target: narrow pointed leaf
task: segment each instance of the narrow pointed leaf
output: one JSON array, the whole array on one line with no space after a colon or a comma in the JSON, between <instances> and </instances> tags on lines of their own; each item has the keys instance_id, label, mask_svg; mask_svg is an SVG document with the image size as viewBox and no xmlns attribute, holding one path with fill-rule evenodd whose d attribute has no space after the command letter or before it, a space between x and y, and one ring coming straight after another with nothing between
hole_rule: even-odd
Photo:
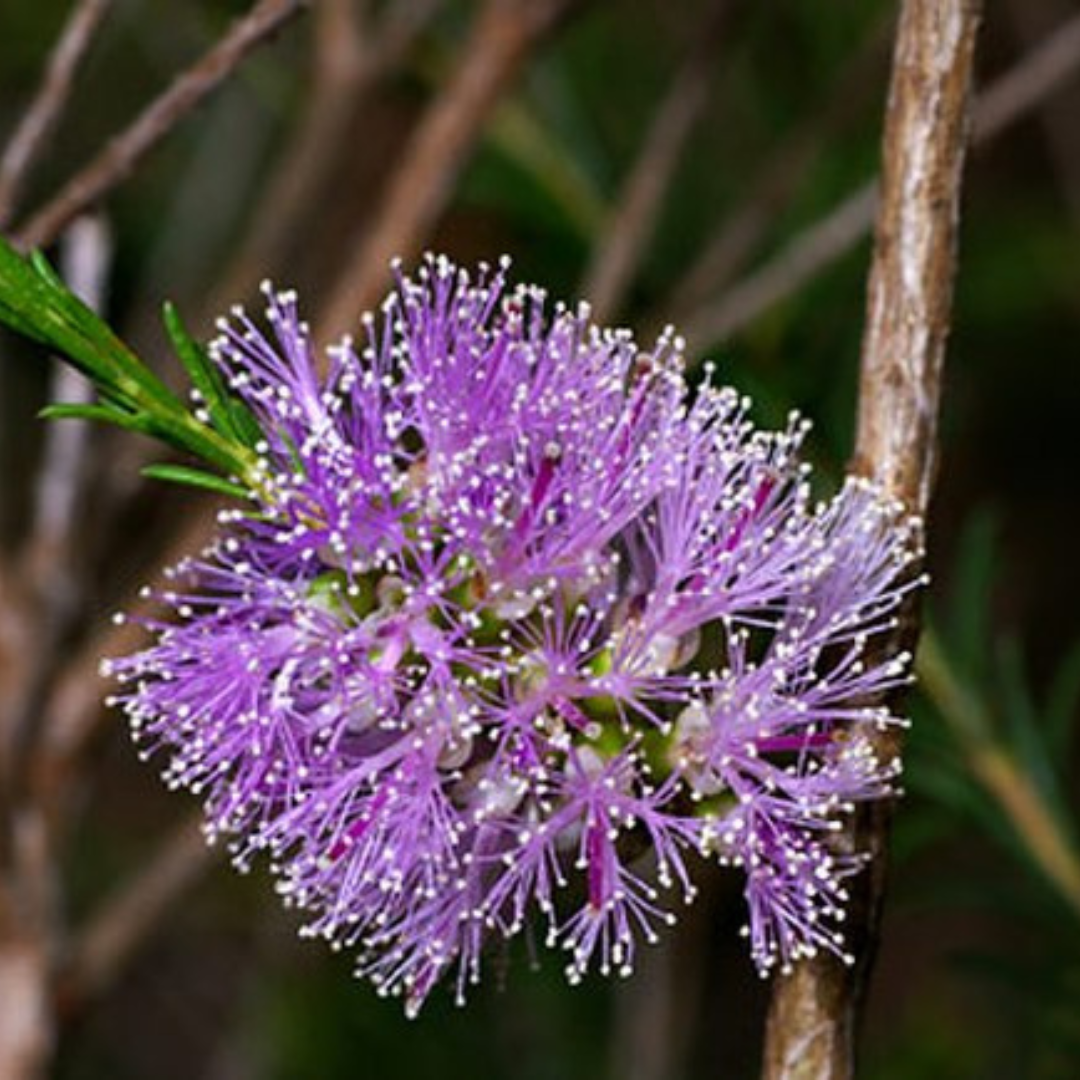
<instances>
[{"instance_id":1,"label":"narrow pointed leaf","mask_svg":"<svg viewBox=\"0 0 1080 1080\"><path fill-rule=\"evenodd\" d=\"M188 333L174 305L167 302L163 308L163 319L168 335L176 353L204 402L213 425L223 436L250 447L258 440L258 427L245 406L230 393L221 374L205 351Z\"/></svg>"},{"instance_id":2,"label":"narrow pointed leaf","mask_svg":"<svg viewBox=\"0 0 1080 1080\"><path fill-rule=\"evenodd\" d=\"M29 254L29 262L38 275L45 283L53 288L66 291L66 286L62 279L43 253L38 249Z\"/></svg>"},{"instance_id":3,"label":"narrow pointed leaf","mask_svg":"<svg viewBox=\"0 0 1080 1080\"><path fill-rule=\"evenodd\" d=\"M138 414L128 413L108 405L65 404L58 403L47 406L39 411L38 416L46 420L79 420L110 424L134 431L144 432L144 421Z\"/></svg>"},{"instance_id":4,"label":"narrow pointed leaf","mask_svg":"<svg viewBox=\"0 0 1080 1080\"><path fill-rule=\"evenodd\" d=\"M242 499L251 499L251 493L239 484L200 470L179 465L159 464L145 467L140 472L148 478L179 484Z\"/></svg>"}]
</instances>

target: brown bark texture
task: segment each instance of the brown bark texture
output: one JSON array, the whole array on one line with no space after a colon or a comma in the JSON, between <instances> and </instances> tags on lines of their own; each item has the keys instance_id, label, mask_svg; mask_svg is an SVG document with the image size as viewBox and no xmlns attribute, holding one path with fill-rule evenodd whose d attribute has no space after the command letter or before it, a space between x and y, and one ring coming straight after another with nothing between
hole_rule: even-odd
<instances>
[{"instance_id":1,"label":"brown bark texture","mask_svg":"<svg viewBox=\"0 0 1080 1080\"><path fill-rule=\"evenodd\" d=\"M981 0L905 0L900 9L884 133L881 197L867 297L867 318L863 341L856 442L852 470L877 482L912 515L925 516L934 479L942 369L951 315L962 170L967 139L974 47L981 11ZM769 1080L828 1080L853 1076L855 1036L883 898L890 806L869 807L850 828L844 841L871 856L870 870L859 880L850 919L849 942L857 959L849 968L831 956L809 960L775 982L767 1027L763 1075ZM913 647L918 633L917 611L911 607L892 641L881 643L890 652ZM899 732L891 729L879 735L878 755L891 758L900 752Z\"/></svg>"}]
</instances>

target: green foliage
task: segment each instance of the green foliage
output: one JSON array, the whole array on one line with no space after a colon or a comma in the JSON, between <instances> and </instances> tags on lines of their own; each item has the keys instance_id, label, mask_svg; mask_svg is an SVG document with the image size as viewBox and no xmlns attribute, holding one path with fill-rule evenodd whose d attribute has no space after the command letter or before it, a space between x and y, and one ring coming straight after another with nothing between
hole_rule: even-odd
<instances>
[{"instance_id":1,"label":"green foliage","mask_svg":"<svg viewBox=\"0 0 1080 1080\"><path fill-rule=\"evenodd\" d=\"M205 349L189 336L174 305L167 302L163 308L163 322L177 356L188 373L193 387L204 403L213 428L223 437L252 450L262 436L256 419L244 403L228 391L221 374L210 359Z\"/></svg>"},{"instance_id":2,"label":"green foliage","mask_svg":"<svg viewBox=\"0 0 1080 1080\"><path fill-rule=\"evenodd\" d=\"M952 808L972 816L982 830L1008 844L1016 844L1016 818L999 799L972 796L970 785L971 762L983 754L998 754L1023 779L1080 866L1075 813L1067 794L1072 788L1070 744L1075 713L1080 700L1080 640L1067 652L1042 701L1036 701L1024 663L1021 644L1014 635L995 633L991 612L994 583L1000 575L993 521L984 515L975 515L960 545L953 594L941 617L942 635L932 612L918 663L928 700L918 702L920 709L931 708L938 714L917 725L911 748L916 756L915 783L934 776L939 797L947 798ZM1030 854L1030 847L1021 840L1017 854Z\"/></svg>"},{"instance_id":3,"label":"green foliage","mask_svg":"<svg viewBox=\"0 0 1080 1080\"><path fill-rule=\"evenodd\" d=\"M1035 694L1018 638L995 633L991 612L995 584L1001 575L993 522L986 514L973 517L959 550L951 600L930 624L918 661L924 695L918 701L908 757L909 784L915 796L899 820L899 838L905 865L938 847L962 850L964 871L939 874L919 887L925 904L962 908L1002 927L989 944L965 949L962 958L967 976L1003 999L1008 1020L994 1038L1015 1061L1013 1076L1066 1077L1080 1047L1080 1013L1074 1008L1080 983L1080 850L1076 807L1069 795L1076 790L1076 760L1070 747L1080 692L1080 641L1067 653L1044 694Z\"/></svg>"},{"instance_id":4,"label":"green foliage","mask_svg":"<svg viewBox=\"0 0 1080 1080\"><path fill-rule=\"evenodd\" d=\"M230 395L202 350L187 335L175 311L166 307L165 324L179 356L207 407L210 424L202 422L112 331L106 323L70 291L39 251L25 259L0 237L0 322L19 334L48 348L82 372L94 385L99 401L90 405L52 405L41 412L47 419L77 419L112 424L144 435L198 459L228 480L198 470L160 469L151 475L244 496L256 489L254 444L257 428L249 412Z\"/></svg>"}]
</instances>

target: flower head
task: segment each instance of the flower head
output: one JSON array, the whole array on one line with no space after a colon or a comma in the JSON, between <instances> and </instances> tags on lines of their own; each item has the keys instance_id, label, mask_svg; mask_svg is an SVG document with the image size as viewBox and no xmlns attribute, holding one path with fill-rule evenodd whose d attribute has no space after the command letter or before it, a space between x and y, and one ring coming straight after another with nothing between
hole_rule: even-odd
<instances>
[{"instance_id":1,"label":"flower head","mask_svg":"<svg viewBox=\"0 0 1080 1080\"><path fill-rule=\"evenodd\" d=\"M175 622L155 626L152 646L111 665L139 743L166 756L165 778L204 797L209 836L224 836L241 867L265 852L284 898L307 913L306 931L357 951L360 972L416 1009L435 982L451 972L459 992L478 978L485 944L539 919L575 981L590 967L628 972L637 945L673 919L673 900L693 898L692 861L711 857L744 870L752 955L762 972L822 949L843 953L838 924L859 855L835 851L830 836L856 802L889 794L899 766L874 755L869 732L897 720L874 701L906 678L907 658L882 659L868 650L911 586L912 532L868 485L851 480L831 502L815 506L798 453L806 426L796 418L778 434L754 429L744 399L706 379L691 392L672 333L644 353L627 332L595 328L586 309L550 305L541 289L506 284L506 265L471 274L432 257L364 321L364 339L333 348L323 374L292 294L269 291L265 329L238 312L210 348L215 363L261 427L259 513L227 512L213 549L176 569Z\"/></svg>"}]
</instances>

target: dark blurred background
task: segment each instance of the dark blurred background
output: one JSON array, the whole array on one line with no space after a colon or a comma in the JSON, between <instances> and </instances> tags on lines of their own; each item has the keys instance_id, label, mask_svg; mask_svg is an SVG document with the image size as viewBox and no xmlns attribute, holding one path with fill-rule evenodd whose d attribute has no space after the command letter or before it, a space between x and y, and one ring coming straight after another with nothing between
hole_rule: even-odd
<instances>
[{"instance_id":1,"label":"dark blurred background","mask_svg":"<svg viewBox=\"0 0 1080 1080\"><path fill-rule=\"evenodd\" d=\"M890 894L863 1038L862 1077L1080 1077L1080 944L1076 710L1080 668L1080 96L1080 6L1070 0L989 0L979 53L979 89L985 95L1025 64L1046 64L1046 42L1068 51L1062 77L979 141L969 157L955 321L948 361L939 482L931 524L930 652L913 709L906 799L897 812ZM876 173L894 5L877 0L537 2L567 10L523 45L452 166L424 175L418 198L438 197L412 242L466 260L512 254L517 276L544 283L558 297L595 296L603 317L650 333L669 320L685 331L691 363L714 358L726 380L753 395L758 422L775 425L796 406L816 422L810 446L826 488L842 473L851 446L869 235L819 226ZM756 1075L767 994L736 934L742 918L738 879L720 876L630 982L566 987L557 957L518 946L491 961L488 979L462 1011L439 991L416 1022L351 978L349 960L295 939L296 920L279 910L262 873L245 880L168 839L193 808L136 759L118 719L106 715L70 782L59 904L66 948L166 849L180 871L137 939L67 996L61 980L55 1076L70 1080L277 1080L370 1077L661 1080ZM156 309L168 297L204 332L218 310L252 297L261 276L297 287L311 318L327 317L357 255L388 220L412 141L468 70L483 71L473 28L493 2L318 3L256 51L99 206L112 236L105 311L120 330L168 371ZM23 190L23 212L37 208L246 9L240 2L116 0L101 24L59 128ZM104 618L159 566L171 539L204 509L191 494L145 488L129 438L98 434L89 442L73 573L77 597L57 638L57 667L94 643ZM45 436L33 415L48 396L48 365L6 335L0 342L0 538L9 552L25 538ZM0 141L16 127L70 6L53 0L3 0L0 10Z\"/></svg>"}]
</instances>

